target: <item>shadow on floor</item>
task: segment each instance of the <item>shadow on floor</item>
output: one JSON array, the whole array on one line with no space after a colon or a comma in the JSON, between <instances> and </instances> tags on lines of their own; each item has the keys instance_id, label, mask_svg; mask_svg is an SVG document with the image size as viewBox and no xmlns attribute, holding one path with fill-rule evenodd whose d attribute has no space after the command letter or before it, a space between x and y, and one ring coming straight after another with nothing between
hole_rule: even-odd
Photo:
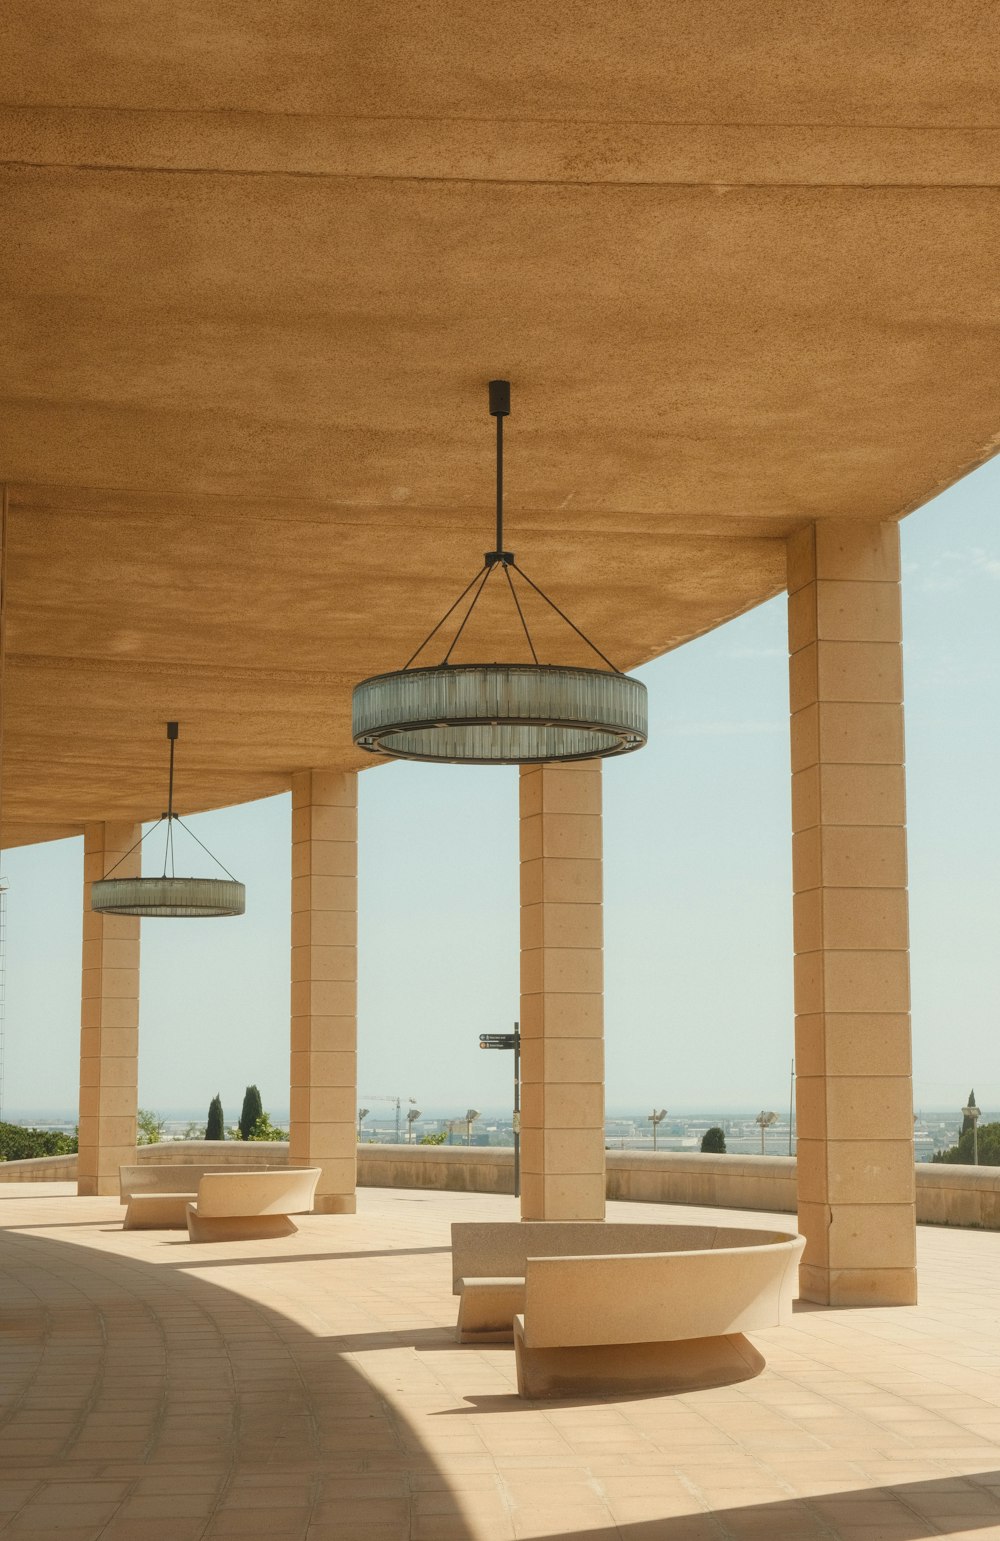
<instances>
[{"instance_id":1,"label":"shadow on floor","mask_svg":"<svg viewBox=\"0 0 1000 1541\"><path fill-rule=\"evenodd\" d=\"M450 1247L392 1248L383 1250L354 1252L333 1251L316 1254L297 1254L291 1252L261 1256L257 1254L228 1258L208 1258L199 1256L200 1248L179 1232L176 1240L163 1241L162 1245L184 1248L189 1254L182 1259L164 1261L157 1266L181 1269L196 1268L207 1269L278 1263L309 1263L314 1262L335 1263L339 1261L440 1254L450 1254Z\"/></svg>"},{"instance_id":2,"label":"shadow on floor","mask_svg":"<svg viewBox=\"0 0 1000 1541\"><path fill-rule=\"evenodd\" d=\"M926 1541L930 1538L976 1532L983 1536L1000 1536L1000 1471L993 1470L965 1478L951 1477L751 1505L745 1505L640 1521L624 1522L586 1530L586 1541L720 1541L724 1537L754 1537L758 1541L835 1541L842 1536L865 1541ZM546 1533L533 1532L537 1541L570 1541L577 1532L559 1530Z\"/></svg>"}]
</instances>

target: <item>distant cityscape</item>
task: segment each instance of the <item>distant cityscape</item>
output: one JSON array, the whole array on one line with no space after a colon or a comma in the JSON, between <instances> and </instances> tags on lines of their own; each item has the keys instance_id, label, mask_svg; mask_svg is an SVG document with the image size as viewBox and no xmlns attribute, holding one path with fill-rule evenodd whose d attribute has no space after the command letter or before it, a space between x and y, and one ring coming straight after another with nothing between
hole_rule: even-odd
<instances>
[{"instance_id":1,"label":"distant cityscape","mask_svg":"<svg viewBox=\"0 0 1000 1541\"><path fill-rule=\"evenodd\" d=\"M424 1113L401 1102L398 1118L394 1105L358 1110L366 1115L358 1120L359 1143L392 1143L396 1141L417 1143L430 1137L455 1145L511 1146L513 1142L512 1113L471 1109L461 1112L444 1108ZM718 1126L724 1133L727 1154L749 1155L762 1154L762 1129L756 1112L743 1111L721 1113L667 1113L655 1128L655 1148L660 1151L698 1152L707 1129ZM916 1161L930 1161L935 1153L956 1144L962 1122L962 1109L918 1110L913 1127ZM612 1150L653 1151L654 1135L651 1113L661 1109L645 1113L618 1112L605 1117L606 1148ZM73 1132L77 1116L65 1110L11 1109L3 1114L7 1119L37 1128ZM195 1138L204 1125L205 1113L192 1110L156 1111L163 1120L163 1139ZM773 1156L795 1154L795 1130L789 1128L788 1109L763 1128L763 1153ZM271 1112L273 1123L287 1128L288 1111L280 1109ZM983 1124L1000 1118L1000 1114L982 1111Z\"/></svg>"}]
</instances>

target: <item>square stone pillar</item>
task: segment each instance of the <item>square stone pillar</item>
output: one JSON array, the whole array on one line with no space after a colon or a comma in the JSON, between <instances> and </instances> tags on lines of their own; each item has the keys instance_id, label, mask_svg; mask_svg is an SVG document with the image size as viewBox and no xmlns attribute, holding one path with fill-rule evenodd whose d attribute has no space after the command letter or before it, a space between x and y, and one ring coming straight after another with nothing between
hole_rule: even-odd
<instances>
[{"instance_id":1,"label":"square stone pillar","mask_svg":"<svg viewBox=\"0 0 1000 1541\"><path fill-rule=\"evenodd\" d=\"M915 1195L909 1010L906 845L898 526L892 522L820 521L788 539L799 1225L808 1240L800 1275L803 1298L832 1305L906 1304L915 1302Z\"/></svg>"},{"instance_id":2,"label":"square stone pillar","mask_svg":"<svg viewBox=\"0 0 1000 1541\"><path fill-rule=\"evenodd\" d=\"M356 1206L357 1131L356 1008L357 974L357 774L313 771L293 776L292 849L290 1163L322 1168L313 1209L321 1213L354 1213Z\"/></svg>"},{"instance_id":3,"label":"square stone pillar","mask_svg":"<svg viewBox=\"0 0 1000 1541\"><path fill-rule=\"evenodd\" d=\"M528 1220L603 1220L605 1213L604 1069L603 1042L602 784L600 761L558 766L526 766L520 772L521 981L521 1218Z\"/></svg>"},{"instance_id":4,"label":"square stone pillar","mask_svg":"<svg viewBox=\"0 0 1000 1541\"><path fill-rule=\"evenodd\" d=\"M141 838L141 825L129 823L95 823L84 827L84 869L78 1191L82 1196L119 1194L119 1166L136 1160L140 929L139 917L96 914L90 906L90 883L102 878ZM116 876L139 876L141 871L141 852L137 849L118 867Z\"/></svg>"}]
</instances>

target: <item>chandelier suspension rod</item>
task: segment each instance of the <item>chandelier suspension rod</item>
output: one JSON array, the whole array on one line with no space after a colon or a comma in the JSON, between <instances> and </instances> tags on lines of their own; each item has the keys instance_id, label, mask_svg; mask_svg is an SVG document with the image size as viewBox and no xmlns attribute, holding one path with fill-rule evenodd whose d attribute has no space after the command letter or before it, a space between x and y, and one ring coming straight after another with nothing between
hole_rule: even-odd
<instances>
[{"instance_id":1,"label":"chandelier suspension rod","mask_svg":"<svg viewBox=\"0 0 1000 1541\"><path fill-rule=\"evenodd\" d=\"M503 545L503 420L510 412L510 382L505 380L491 380L489 384L489 412L496 417L496 546L494 551L486 554L486 561L489 567L499 563L506 565L513 561L513 554L504 550Z\"/></svg>"},{"instance_id":2,"label":"chandelier suspension rod","mask_svg":"<svg viewBox=\"0 0 1000 1541\"><path fill-rule=\"evenodd\" d=\"M167 722L167 735L169 743L168 807L165 817L169 820L174 818L173 809L174 761L175 745L179 731L179 725L177 721Z\"/></svg>"},{"instance_id":3,"label":"chandelier suspension rod","mask_svg":"<svg viewBox=\"0 0 1000 1541\"><path fill-rule=\"evenodd\" d=\"M503 426L504 418L503 414L498 412L496 416L496 552L500 553L503 549Z\"/></svg>"}]
</instances>

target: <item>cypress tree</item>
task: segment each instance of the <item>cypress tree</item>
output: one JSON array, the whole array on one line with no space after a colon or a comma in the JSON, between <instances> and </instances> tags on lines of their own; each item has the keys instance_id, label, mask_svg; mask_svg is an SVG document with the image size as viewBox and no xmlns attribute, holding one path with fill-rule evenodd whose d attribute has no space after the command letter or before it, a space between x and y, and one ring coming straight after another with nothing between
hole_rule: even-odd
<instances>
[{"instance_id":1,"label":"cypress tree","mask_svg":"<svg viewBox=\"0 0 1000 1541\"><path fill-rule=\"evenodd\" d=\"M239 1123L240 1135L244 1141L249 1140L256 1124L263 1113L263 1109L261 1095L256 1085L250 1085L246 1087Z\"/></svg>"},{"instance_id":2,"label":"cypress tree","mask_svg":"<svg viewBox=\"0 0 1000 1541\"><path fill-rule=\"evenodd\" d=\"M960 1132L959 1139L972 1130L974 1126L972 1118L963 1114L963 1120ZM975 1107L975 1096L974 1089L970 1091L967 1107Z\"/></svg>"},{"instance_id":3,"label":"cypress tree","mask_svg":"<svg viewBox=\"0 0 1000 1541\"><path fill-rule=\"evenodd\" d=\"M224 1116L221 1097L217 1094L212 1100L209 1106L205 1139L210 1140L225 1140Z\"/></svg>"}]
</instances>

